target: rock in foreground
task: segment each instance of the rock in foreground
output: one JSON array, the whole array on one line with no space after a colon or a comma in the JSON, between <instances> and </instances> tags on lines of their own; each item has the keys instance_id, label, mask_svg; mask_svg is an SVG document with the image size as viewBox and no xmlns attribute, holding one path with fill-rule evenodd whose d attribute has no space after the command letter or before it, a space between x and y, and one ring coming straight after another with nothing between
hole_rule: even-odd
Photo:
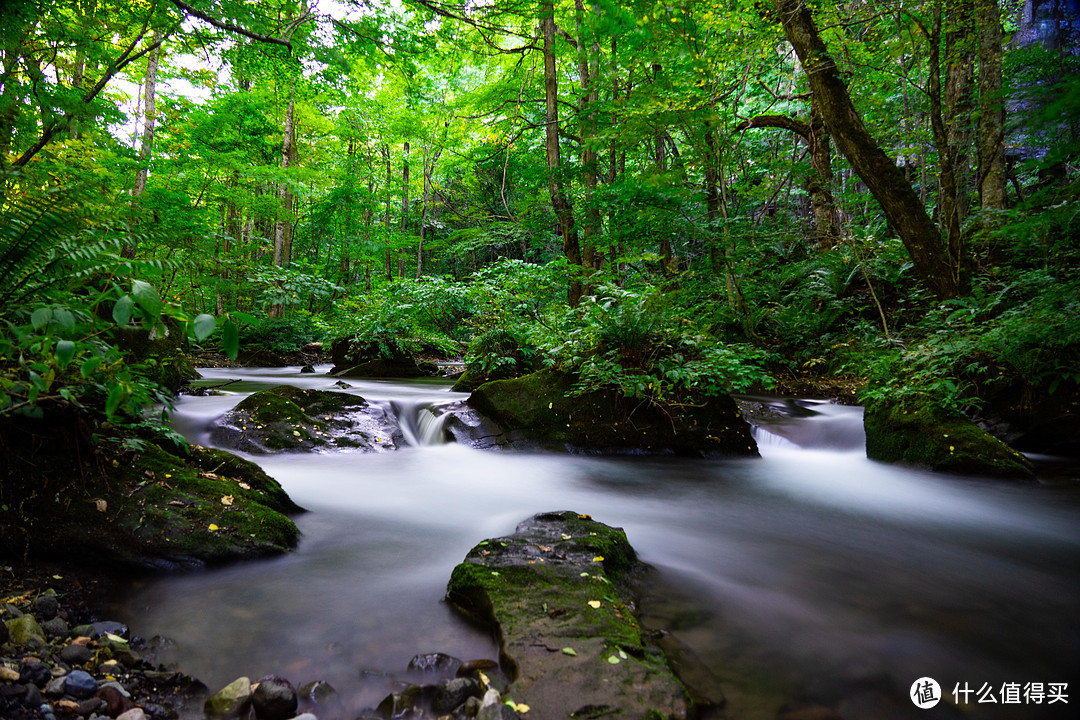
<instances>
[{"instance_id":1,"label":"rock in foreground","mask_svg":"<svg viewBox=\"0 0 1080 720\"><path fill-rule=\"evenodd\" d=\"M672 672L662 652L645 638L634 614L634 600L629 585L632 576L643 567L621 529L610 527L571 511L539 514L519 525L514 535L480 542L454 570L447 591L447 601L471 620L493 629L501 642L501 664L512 682L506 694L531 708L530 719L612 716L623 718L686 718L693 708L683 687Z\"/></svg>"},{"instance_id":2,"label":"rock in foreground","mask_svg":"<svg viewBox=\"0 0 1080 720\"><path fill-rule=\"evenodd\" d=\"M272 389L252 394L216 421L211 434L215 444L254 454L269 454L292 451L309 451L322 448L353 449L370 452L395 449L404 440L395 416L357 395L332 391L304 390L288 385L282 385Z\"/></svg>"},{"instance_id":3,"label":"rock in foreground","mask_svg":"<svg viewBox=\"0 0 1080 720\"><path fill-rule=\"evenodd\" d=\"M519 378L489 382L475 389L467 405L495 423L469 422L464 417L450 424L449 429L458 441L482 447L494 446L592 453L705 456L724 455L758 456L757 446L735 402L728 396L709 397L696 404L662 409L622 395L615 390L573 395L574 378L551 368Z\"/></svg>"}]
</instances>

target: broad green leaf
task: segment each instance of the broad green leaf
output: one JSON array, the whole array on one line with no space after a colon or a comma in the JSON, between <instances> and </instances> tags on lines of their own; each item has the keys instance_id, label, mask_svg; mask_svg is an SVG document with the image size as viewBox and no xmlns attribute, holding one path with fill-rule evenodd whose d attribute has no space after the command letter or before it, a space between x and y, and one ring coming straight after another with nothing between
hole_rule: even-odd
<instances>
[{"instance_id":1,"label":"broad green leaf","mask_svg":"<svg viewBox=\"0 0 1080 720\"><path fill-rule=\"evenodd\" d=\"M31 314L31 323L35 330L39 330L50 322L53 318L53 310L50 308L38 308Z\"/></svg>"},{"instance_id":2,"label":"broad green leaf","mask_svg":"<svg viewBox=\"0 0 1080 720\"><path fill-rule=\"evenodd\" d=\"M122 384L116 384L111 388L106 401L106 414L110 417L114 416L121 403L125 400L126 392Z\"/></svg>"},{"instance_id":3,"label":"broad green leaf","mask_svg":"<svg viewBox=\"0 0 1080 720\"><path fill-rule=\"evenodd\" d=\"M151 318L156 319L161 313L163 303L156 289L148 283L138 280L133 280L132 293L135 300L139 305Z\"/></svg>"},{"instance_id":4,"label":"broad green leaf","mask_svg":"<svg viewBox=\"0 0 1080 720\"><path fill-rule=\"evenodd\" d=\"M66 329L71 330L74 326L75 321L73 315L67 308L56 308L53 312L53 319Z\"/></svg>"},{"instance_id":5,"label":"broad green leaf","mask_svg":"<svg viewBox=\"0 0 1080 720\"><path fill-rule=\"evenodd\" d=\"M113 319L117 324L122 326L127 325L130 319L132 310L134 306L134 302L130 296L124 295L118 300L114 306L112 314Z\"/></svg>"},{"instance_id":6,"label":"broad green leaf","mask_svg":"<svg viewBox=\"0 0 1080 720\"><path fill-rule=\"evenodd\" d=\"M195 337L197 341L205 340L215 329L215 320L213 316L205 313L195 317L193 321L193 328Z\"/></svg>"},{"instance_id":7,"label":"broad green leaf","mask_svg":"<svg viewBox=\"0 0 1080 720\"><path fill-rule=\"evenodd\" d=\"M75 343L69 340L62 340L57 343L55 354L58 366L62 368L66 367L71 361L74 356L75 350Z\"/></svg>"},{"instance_id":8,"label":"broad green leaf","mask_svg":"<svg viewBox=\"0 0 1080 720\"><path fill-rule=\"evenodd\" d=\"M239 348L239 337L237 328L231 319L227 319L223 327L223 332L222 347L223 351L230 359L235 360L238 354Z\"/></svg>"}]
</instances>

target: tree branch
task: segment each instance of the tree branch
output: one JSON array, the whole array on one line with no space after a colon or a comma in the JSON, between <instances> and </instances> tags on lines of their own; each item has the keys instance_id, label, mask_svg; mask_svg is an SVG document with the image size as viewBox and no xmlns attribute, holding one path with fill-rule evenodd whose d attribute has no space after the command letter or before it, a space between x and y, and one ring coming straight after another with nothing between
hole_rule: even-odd
<instances>
[{"instance_id":1,"label":"tree branch","mask_svg":"<svg viewBox=\"0 0 1080 720\"><path fill-rule=\"evenodd\" d=\"M220 29L238 34L260 42L282 45L292 53L292 43L283 39L257 33L231 23L217 19L193 7L182 0L170 0L174 5L182 11L206 22Z\"/></svg>"}]
</instances>

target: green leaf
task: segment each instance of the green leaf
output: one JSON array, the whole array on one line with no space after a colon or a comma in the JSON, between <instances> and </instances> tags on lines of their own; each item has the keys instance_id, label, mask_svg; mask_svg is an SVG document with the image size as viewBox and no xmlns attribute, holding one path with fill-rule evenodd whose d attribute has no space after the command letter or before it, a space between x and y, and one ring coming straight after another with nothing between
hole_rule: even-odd
<instances>
[{"instance_id":1,"label":"green leaf","mask_svg":"<svg viewBox=\"0 0 1080 720\"><path fill-rule=\"evenodd\" d=\"M50 322L53 318L53 310L50 308L38 308L31 314L31 323L35 330L39 330Z\"/></svg>"},{"instance_id":2,"label":"green leaf","mask_svg":"<svg viewBox=\"0 0 1080 720\"><path fill-rule=\"evenodd\" d=\"M114 306L112 314L113 319L116 324L122 326L127 325L130 319L132 310L134 306L134 302L130 296L124 295L118 300Z\"/></svg>"},{"instance_id":3,"label":"green leaf","mask_svg":"<svg viewBox=\"0 0 1080 720\"><path fill-rule=\"evenodd\" d=\"M74 356L75 350L75 343L69 340L60 340L57 344L55 352L57 363L60 368L66 367L71 361Z\"/></svg>"},{"instance_id":4,"label":"green leaf","mask_svg":"<svg viewBox=\"0 0 1080 720\"><path fill-rule=\"evenodd\" d=\"M193 321L193 330L197 341L201 341L208 337L215 330L215 320L213 316L208 314L203 313L195 317Z\"/></svg>"},{"instance_id":5,"label":"green leaf","mask_svg":"<svg viewBox=\"0 0 1080 720\"><path fill-rule=\"evenodd\" d=\"M104 361L103 356L93 356L83 362L80 368L80 373L84 379L88 379L97 371Z\"/></svg>"},{"instance_id":6,"label":"green leaf","mask_svg":"<svg viewBox=\"0 0 1080 720\"><path fill-rule=\"evenodd\" d=\"M223 332L222 347L223 351L230 359L235 360L238 354L239 348L239 337L237 328L231 319L227 319L223 327Z\"/></svg>"},{"instance_id":7,"label":"green leaf","mask_svg":"<svg viewBox=\"0 0 1080 720\"><path fill-rule=\"evenodd\" d=\"M126 391L122 384L118 383L111 388L106 401L106 414L110 417L114 416L121 403L126 399Z\"/></svg>"},{"instance_id":8,"label":"green leaf","mask_svg":"<svg viewBox=\"0 0 1080 720\"><path fill-rule=\"evenodd\" d=\"M148 283L138 280L133 280L132 293L135 300L139 305L151 318L156 319L161 313L163 303L158 293L154 287Z\"/></svg>"},{"instance_id":9,"label":"green leaf","mask_svg":"<svg viewBox=\"0 0 1080 720\"><path fill-rule=\"evenodd\" d=\"M66 329L71 330L74 326L75 322L73 314L67 308L56 308L53 312L53 319Z\"/></svg>"}]
</instances>

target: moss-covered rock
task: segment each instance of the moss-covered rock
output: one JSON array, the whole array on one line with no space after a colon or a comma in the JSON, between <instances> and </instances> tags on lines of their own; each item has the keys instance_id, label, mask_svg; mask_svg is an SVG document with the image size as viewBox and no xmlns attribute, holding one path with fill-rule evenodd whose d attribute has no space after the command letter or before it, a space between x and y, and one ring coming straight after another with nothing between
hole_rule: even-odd
<instances>
[{"instance_id":1,"label":"moss-covered rock","mask_svg":"<svg viewBox=\"0 0 1080 720\"><path fill-rule=\"evenodd\" d=\"M387 348L376 342L362 342L344 338L333 341L331 348L331 355L334 366L329 373L336 377L369 378L408 378L438 375L438 367L432 363L428 364L418 361L406 354L401 353L397 348Z\"/></svg>"},{"instance_id":2,"label":"moss-covered rock","mask_svg":"<svg viewBox=\"0 0 1080 720\"><path fill-rule=\"evenodd\" d=\"M1016 478L1030 478L1033 474L1032 465L1028 459L966 418L958 416L948 416L925 407L919 408L879 405L866 407L864 418L867 457L878 461L903 464L947 473Z\"/></svg>"},{"instance_id":3,"label":"moss-covered rock","mask_svg":"<svg viewBox=\"0 0 1080 720\"><path fill-rule=\"evenodd\" d=\"M757 446L737 406L729 396L703 398L700 403L667 408L646 404L612 391L573 395L574 377L558 370L547 369L519 378L486 383L473 392L467 402L471 408L494 421L501 431L499 436L485 439L491 444L519 448L538 448L579 452L639 454L672 454L696 456L727 455L758 455ZM466 423L452 423L450 429L460 441L479 444Z\"/></svg>"},{"instance_id":4,"label":"moss-covered rock","mask_svg":"<svg viewBox=\"0 0 1080 720\"><path fill-rule=\"evenodd\" d=\"M669 667L661 651L646 639L634 614L633 578L642 567L624 532L571 511L539 514L519 525L514 535L486 540L477 545L453 571L446 596L449 603L471 620L494 631L500 642L500 663L512 682L505 694L543 713L541 717L586 717L599 714L630 718L685 718L692 709L686 691Z\"/></svg>"},{"instance_id":5,"label":"moss-covered rock","mask_svg":"<svg viewBox=\"0 0 1080 720\"><path fill-rule=\"evenodd\" d=\"M138 434L106 426L87 427L85 418L46 416L46 420L2 429L5 441L12 442L2 460L3 482L0 486L0 545L25 551L27 555L144 568L190 567L264 556L288 551L297 545L299 532L287 515L300 510L277 483L254 464L223 451L178 447L165 437L148 430Z\"/></svg>"},{"instance_id":6,"label":"moss-covered rock","mask_svg":"<svg viewBox=\"0 0 1080 720\"><path fill-rule=\"evenodd\" d=\"M403 439L397 420L381 407L369 403L358 395L320 390L304 390L286 384L252 394L216 421L211 434L215 444L250 453L265 454L287 451L308 451L328 447L374 451L395 449Z\"/></svg>"}]
</instances>

